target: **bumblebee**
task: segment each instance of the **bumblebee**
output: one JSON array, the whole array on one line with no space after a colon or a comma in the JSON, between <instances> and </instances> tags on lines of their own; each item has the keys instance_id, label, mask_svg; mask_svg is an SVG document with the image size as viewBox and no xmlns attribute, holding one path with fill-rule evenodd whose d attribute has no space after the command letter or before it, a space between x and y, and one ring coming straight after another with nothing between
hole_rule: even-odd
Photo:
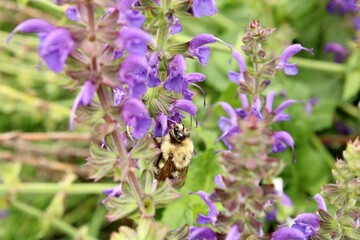
<instances>
[{"instance_id":1,"label":"bumblebee","mask_svg":"<svg viewBox=\"0 0 360 240\"><path fill-rule=\"evenodd\" d=\"M169 177L171 184L174 188L181 188L185 183L189 165L191 161L194 151L194 147L193 143L190 138L190 133L188 129L182 124L176 124L171 128L166 136L165 136L161 145L161 153L154 163L154 172L155 178L159 181L164 181Z\"/></svg>"}]
</instances>

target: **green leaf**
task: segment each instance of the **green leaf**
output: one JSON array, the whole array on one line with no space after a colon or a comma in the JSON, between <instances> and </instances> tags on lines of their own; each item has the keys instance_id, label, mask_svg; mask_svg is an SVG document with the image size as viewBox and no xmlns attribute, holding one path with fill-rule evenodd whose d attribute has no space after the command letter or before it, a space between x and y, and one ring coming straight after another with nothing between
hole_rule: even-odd
<instances>
[{"instance_id":1,"label":"green leaf","mask_svg":"<svg viewBox=\"0 0 360 240\"><path fill-rule=\"evenodd\" d=\"M345 78L345 82L343 91L342 95L342 99L345 100L349 100L358 94L360 89L360 69L359 65L360 59L360 50L356 49L354 53L351 56L348 61L348 65Z\"/></svg>"}]
</instances>

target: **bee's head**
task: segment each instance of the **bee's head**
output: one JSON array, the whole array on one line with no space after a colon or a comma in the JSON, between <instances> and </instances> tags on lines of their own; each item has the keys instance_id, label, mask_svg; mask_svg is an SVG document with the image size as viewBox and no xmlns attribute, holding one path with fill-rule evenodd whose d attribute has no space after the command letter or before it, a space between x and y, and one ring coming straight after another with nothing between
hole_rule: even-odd
<instances>
[{"instance_id":1,"label":"bee's head","mask_svg":"<svg viewBox=\"0 0 360 240\"><path fill-rule=\"evenodd\" d=\"M185 127L182 123L178 124L175 124L172 129L169 130L169 132L171 139L177 142L181 142L185 139L189 137L190 137L190 133Z\"/></svg>"}]
</instances>

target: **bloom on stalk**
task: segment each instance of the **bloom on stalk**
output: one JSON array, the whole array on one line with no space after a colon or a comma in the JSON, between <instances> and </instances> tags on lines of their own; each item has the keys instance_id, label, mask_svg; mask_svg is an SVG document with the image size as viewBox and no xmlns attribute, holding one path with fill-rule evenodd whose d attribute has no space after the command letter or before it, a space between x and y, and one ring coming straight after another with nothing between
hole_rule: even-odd
<instances>
[{"instance_id":1,"label":"bloom on stalk","mask_svg":"<svg viewBox=\"0 0 360 240\"><path fill-rule=\"evenodd\" d=\"M165 83L164 82L164 87L166 90L173 91L178 93L182 93L185 99L190 100L192 100L193 93L188 88L189 84L197 85L194 83L196 82L200 82L205 80L205 76L203 74L199 73L193 73L187 74L185 75L186 66L184 56L178 53L170 63L169 65L168 72L168 77Z\"/></svg>"},{"instance_id":2,"label":"bloom on stalk","mask_svg":"<svg viewBox=\"0 0 360 240\"><path fill-rule=\"evenodd\" d=\"M289 63L288 60L293 56L302 50L308 51L309 53L313 53L313 51L314 50L303 47L301 44L293 44L285 49L282 53L279 58L279 61L276 67L279 69L284 70L284 73L287 75L296 75L298 74L298 70L296 64L294 63Z\"/></svg>"},{"instance_id":3,"label":"bloom on stalk","mask_svg":"<svg viewBox=\"0 0 360 240\"><path fill-rule=\"evenodd\" d=\"M191 9L194 16L198 18L202 17L203 16L211 16L213 15L218 11L216 7L215 0L193 0L192 3Z\"/></svg>"},{"instance_id":4,"label":"bloom on stalk","mask_svg":"<svg viewBox=\"0 0 360 240\"><path fill-rule=\"evenodd\" d=\"M359 11L359 8L357 4L358 0L330 0L326 6L327 11L332 14L344 15L344 14L348 13L355 12Z\"/></svg>"},{"instance_id":5,"label":"bloom on stalk","mask_svg":"<svg viewBox=\"0 0 360 240\"><path fill-rule=\"evenodd\" d=\"M139 139L148 131L151 125L152 121L146 108L144 104L139 100L135 98L131 98L127 100L121 105L120 111L122 118L127 125L133 127L133 133L134 138Z\"/></svg>"},{"instance_id":6,"label":"bloom on stalk","mask_svg":"<svg viewBox=\"0 0 360 240\"><path fill-rule=\"evenodd\" d=\"M206 46L203 45L208 44L216 42L216 38L213 35L209 34L200 34L196 36L189 42L189 49L188 51L190 55L195 56L197 57L199 61L202 66L206 66L207 61L208 62L210 55L210 47Z\"/></svg>"},{"instance_id":7,"label":"bloom on stalk","mask_svg":"<svg viewBox=\"0 0 360 240\"><path fill-rule=\"evenodd\" d=\"M12 32L7 39L7 43L16 32L37 33L40 39L39 50L39 55L45 62L50 69L57 73L60 73L64 67L66 60L68 56L75 48L75 43L71 35L68 31L63 28L58 28L47 22L43 20L39 19L29 19L19 24Z\"/></svg>"},{"instance_id":8,"label":"bloom on stalk","mask_svg":"<svg viewBox=\"0 0 360 240\"><path fill-rule=\"evenodd\" d=\"M348 55L349 54L346 48L341 44L333 42L329 43L327 43L324 48L324 51L330 53L334 53L334 58L335 62L340 63L344 61Z\"/></svg>"}]
</instances>

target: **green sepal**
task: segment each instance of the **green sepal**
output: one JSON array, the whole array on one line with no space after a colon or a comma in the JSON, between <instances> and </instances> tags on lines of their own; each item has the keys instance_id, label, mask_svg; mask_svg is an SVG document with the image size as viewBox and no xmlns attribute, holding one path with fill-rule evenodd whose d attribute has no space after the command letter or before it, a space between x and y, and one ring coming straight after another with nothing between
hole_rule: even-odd
<instances>
[{"instance_id":1,"label":"green sepal","mask_svg":"<svg viewBox=\"0 0 360 240\"><path fill-rule=\"evenodd\" d=\"M110 198L106 200L104 204L108 211L108 213L106 216L109 221L114 221L131 215L137 212L138 208L138 204L133 196L134 195L131 191L130 186L125 181L122 186L122 193L120 197L110 197Z\"/></svg>"},{"instance_id":2,"label":"green sepal","mask_svg":"<svg viewBox=\"0 0 360 240\"><path fill-rule=\"evenodd\" d=\"M104 148L101 148L101 147L97 145L99 144L91 143L90 148L90 156L88 160L88 164L90 167L91 171L90 178L94 179L96 181L113 172L114 168L114 166L118 158L117 154L113 151L110 151Z\"/></svg>"},{"instance_id":3,"label":"green sepal","mask_svg":"<svg viewBox=\"0 0 360 240\"><path fill-rule=\"evenodd\" d=\"M131 158L136 159L149 159L153 158L159 154L160 152L159 148L157 148L154 142L149 134L146 134L139 140L131 151L130 154Z\"/></svg>"},{"instance_id":4,"label":"green sepal","mask_svg":"<svg viewBox=\"0 0 360 240\"><path fill-rule=\"evenodd\" d=\"M155 0L140 0L140 2L143 7L158 8L160 7L153 1Z\"/></svg>"},{"instance_id":5,"label":"green sepal","mask_svg":"<svg viewBox=\"0 0 360 240\"><path fill-rule=\"evenodd\" d=\"M172 1L172 5L171 8L177 13L185 12L189 9L191 5L191 1L187 0L179 0L175 1Z\"/></svg>"},{"instance_id":6,"label":"green sepal","mask_svg":"<svg viewBox=\"0 0 360 240\"><path fill-rule=\"evenodd\" d=\"M167 51L172 54L170 55L175 55L187 52L189 48L190 44L190 42L185 42L187 43L184 43L173 45L167 48Z\"/></svg>"},{"instance_id":7,"label":"green sepal","mask_svg":"<svg viewBox=\"0 0 360 240\"><path fill-rule=\"evenodd\" d=\"M187 238L189 234L189 227L186 223L183 227L173 230L169 232L168 233L165 238L167 240L178 240L187 239Z\"/></svg>"},{"instance_id":8,"label":"green sepal","mask_svg":"<svg viewBox=\"0 0 360 240\"><path fill-rule=\"evenodd\" d=\"M145 194L142 200L142 204L140 208L142 215L142 216L151 217L155 216L155 206L152 198L151 195Z\"/></svg>"},{"instance_id":9,"label":"green sepal","mask_svg":"<svg viewBox=\"0 0 360 240\"><path fill-rule=\"evenodd\" d=\"M178 191L171 187L170 183L167 181L159 184L156 190L152 195L155 203L156 203L156 207L162 207L172 202L176 199L181 197L181 195Z\"/></svg>"}]
</instances>

